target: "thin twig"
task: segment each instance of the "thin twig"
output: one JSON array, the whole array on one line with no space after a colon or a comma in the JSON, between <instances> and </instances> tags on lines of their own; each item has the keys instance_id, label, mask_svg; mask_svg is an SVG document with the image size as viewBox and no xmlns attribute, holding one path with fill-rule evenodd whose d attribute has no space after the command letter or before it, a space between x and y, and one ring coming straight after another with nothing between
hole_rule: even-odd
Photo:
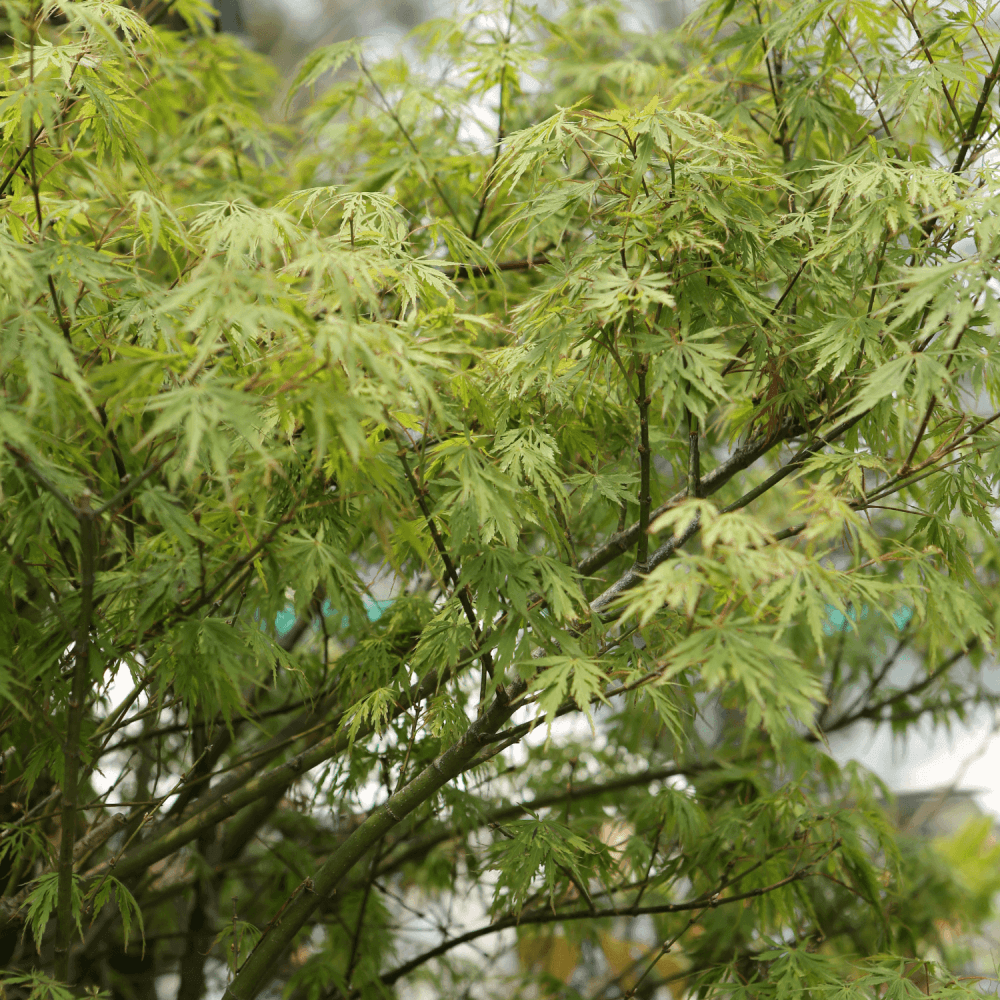
<instances>
[{"instance_id":1,"label":"thin twig","mask_svg":"<svg viewBox=\"0 0 1000 1000\"><path fill-rule=\"evenodd\" d=\"M476 938L510 927L605 918L632 918L644 915L684 912L703 909L707 906L728 905L763 896L812 875L811 864L770 885L746 892L719 898L715 894L680 903L666 903L635 907L611 907L593 910L587 909L560 912L547 908L526 913L512 914L448 940L381 976L382 984L389 986L430 960Z\"/></svg>"},{"instance_id":2,"label":"thin twig","mask_svg":"<svg viewBox=\"0 0 1000 1000\"><path fill-rule=\"evenodd\" d=\"M700 433L697 418L688 410L687 418L689 441L688 472L688 494L690 498L700 498L701 490L700 461L699 439Z\"/></svg>"},{"instance_id":3,"label":"thin twig","mask_svg":"<svg viewBox=\"0 0 1000 1000\"><path fill-rule=\"evenodd\" d=\"M478 644L481 637L481 631L472 602L470 589L467 585L460 587L458 573L426 502L426 491L417 480L407 461L407 450L400 446L395 430L389 428L397 445L397 454L408 482L420 508L444 567L446 575L461 605ZM484 706L488 684L486 679L493 676L493 662L489 651L480 650L481 676L480 707Z\"/></svg>"},{"instance_id":4,"label":"thin twig","mask_svg":"<svg viewBox=\"0 0 1000 1000\"><path fill-rule=\"evenodd\" d=\"M502 151L505 134L505 88L508 65L505 59L501 68L499 82L499 99L497 135L492 163L483 180L483 192L481 197L478 211L470 235L470 240L475 242L478 236L479 228L484 217L486 205L492 187L496 166ZM511 0L508 16L508 25L506 34L504 38L504 56L509 46L513 30L513 23L516 0Z\"/></svg>"},{"instance_id":5,"label":"thin twig","mask_svg":"<svg viewBox=\"0 0 1000 1000\"><path fill-rule=\"evenodd\" d=\"M646 379L649 365L649 354L644 354L640 362L637 371L638 394L637 403L639 409L640 431L639 451L640 470L638 541L636 560L636 569L640 572L647 572L649 535L648 530L651 505L650 480L651 452L649 437L649 411L650 399L647 393Z\"/></svg>"},{"instance_id":6,"label":"thin twig","mask_svg":"<svg viewBox=\"0 0 1000 1000\"><path fill-rule=\"evenodd\" d=\"M358 58L358 64L363 74L369 81L382 103L385 110L389 115L418 159L424 166L428 178L457 226L462 229L458 214L446 195L437 178L435 171L428 169L424 162L423 157L403 123L368 68L363 59Z\"/></svg>"},{"instance_id":7,"label":"thin twig","mask_svg":"<svg viewBox=\"0 0 1000 1000\"><path fill-rule=\"evenodd\" d=\"M915 5L912 10L902 0L898 0L898 4L903 11L905 16L915 33L928 64L936 68L936 63L915 17ZM963 125L960 113L952 96L949 92L942 77L941 89L959 128L961 130Z\"/></svg>"},{"instance_id":8,"label":"thin twig","mask_svg":"<svg viewBox=\"0 0 1000 1000\"><path fill-rule=\"evenodd\" d=\"M772 307L768 315L762 323L762 329L766 329L794 287L809 261L803 259L795 273L787 283L783 291ZM722 372L723 378L735 369L739 361L745 356L751 345L751 340L747 339L735 357L726 366Z\"/></svg>"}]
</instances>

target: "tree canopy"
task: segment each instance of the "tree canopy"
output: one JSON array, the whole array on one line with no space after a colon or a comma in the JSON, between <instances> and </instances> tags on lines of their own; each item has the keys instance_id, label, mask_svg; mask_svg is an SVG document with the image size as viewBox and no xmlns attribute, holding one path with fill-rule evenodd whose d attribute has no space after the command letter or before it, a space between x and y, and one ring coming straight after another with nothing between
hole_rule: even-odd
<instances>
[{"instance_id":1,"label":"tree canopy","mask_svg":"<svg viewBox=\"0 0 1000 1000\"><path fill-rule=\"evenodd\" d=\"M979 993L962 978L962 934L988 918L998 879L981 827L944 852L895 829L884 808L885 788L828 753L827 735L867 724L953 724L999 697L989 681L997 619L1000 191L995 174L1000 35L992 4L908 0L712 0L675 35L629 30L615 5L575 1L548 12L517 0L422 25L401 56L376 59L362 41L318 48L285 87L262 60L218 32L204 0L2 0L3 88L0 98L0 961L8 997L62 1000L87 992L128 1000L415 996L682 996L875 998Z\"/></svg>"}]
</instances>

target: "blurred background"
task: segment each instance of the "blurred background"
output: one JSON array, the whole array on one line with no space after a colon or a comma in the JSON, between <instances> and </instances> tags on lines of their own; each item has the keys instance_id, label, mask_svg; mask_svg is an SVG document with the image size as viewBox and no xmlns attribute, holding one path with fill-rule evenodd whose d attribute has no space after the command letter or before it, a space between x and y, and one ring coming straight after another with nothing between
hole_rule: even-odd
<instances>
[{"instance_id":1,"label":"blurred background","mask_svg":"<svg viewBox=\"0 0 1000 1000\"><path fill-rule=\"evenodd\" d=\"M423 21L453 11L452 0L214 0L223 30L241 37L254 49L269 56L283 72L288 72L311 48L358 36L371 39L374 48L392 48L401 41L407 32ZM623 4L625 25L630 28L668 29L677 26L697 6L698 0L629 0ZM544 0L536 6L543 10L549 4Z\"/></svg>"}]
</instances>

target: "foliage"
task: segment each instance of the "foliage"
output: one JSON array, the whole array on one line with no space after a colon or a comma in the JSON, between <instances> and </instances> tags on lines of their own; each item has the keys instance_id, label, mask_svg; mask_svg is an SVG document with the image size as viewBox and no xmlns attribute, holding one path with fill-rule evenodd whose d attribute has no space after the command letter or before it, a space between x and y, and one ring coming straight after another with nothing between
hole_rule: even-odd
<instances>
[{"instance_id":1,"label":"foliage","mask_svg":"<svg viewBox=\"0 0 1000 1000\"><path fill-rule=\"evenodd\" d=\"M178 1000L249 998L275 983L296 999L401 995L423 980L439 995L650 995L870 997L969 993L948 927L973 928L992 914L980 830L940 852L896 835L876 781L826 753L827 735L870 724L951 723L998 701L985 676L996 631L1000 215L993 157L1000 44L991 5L895 0L711 0L675 35L628 32L615 6L574 1L550 17L516 0L421 26L409 56L373 62L359 41L317 49L288 89L289 122L276 125L277 82L263 62L218 33L202 0L130 5L103 0L5 0L0 191L0 726L0 955L12 997L152 997L176 971Z\"/></svg>"}]
</instances>

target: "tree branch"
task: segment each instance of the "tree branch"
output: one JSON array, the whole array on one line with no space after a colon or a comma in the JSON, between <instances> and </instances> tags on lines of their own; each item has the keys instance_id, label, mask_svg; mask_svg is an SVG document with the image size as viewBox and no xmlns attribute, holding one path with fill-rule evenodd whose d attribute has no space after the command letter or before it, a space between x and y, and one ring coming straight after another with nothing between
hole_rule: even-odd
<instances>
[{"instance_id":1,"label":"tree branch","mask_svg":"<svg viewBox=\"0 0 1000 1000\"><path fill-rule=\"evenodd\" d=\"M5 442L4 447L12 455L19 466L30 474L32 478L48 492L66 509L76 518L80 518L81 510L39 470L24 452L10 444Z\"/></svg>"},{"instance_id":2,"label":"tree branch","mask_svg":"<svg viewBox=\"0 0 1000 1000\"><path fill-rule=\"evenodd\" d=\"M90 637L95 577L96 545L95 516L86 508L87 500L85 495L78 517L80 533L80 606L79 621L74 646L74 665L68 709L64 747L61 813L61 837L58 868L57 922L55 972L56 978L64 982L68 980L69 949L73 924L72 887L74 871L74 849L76 845L79 755L82 719L89 683Z\"/></svg>"},{"instance_id":3,"label":"tree branch","mask_svg":"<svg viewBox=\"0 0 1000 1000\"><path fill-rule=\"evenodd\" d=\"M356 830L347 839L318 870L303 893L286 907L280 921L268 928L225 992L223 1000L251 1000L269 981L274 968L295 936L314 911L365 853L407 815L460 773L510 716L511 702L527 688L527 681L518 678L507 688L499 687L491 705L457 742L439 756L416 777L395 793Z\"/></svg>"},{"instance_id":4,"label":"tree branch","mask_svg":"<svg viewBox=\"0 0 1000 1000\"><path fill-rule=\"evenodd\" d=\"M883 129L889 139L893 139L892 132L883 112L878 96L876 87L870 81L847 36L834 16L829 13L828 18L839 35L857 67L862 79L864 88L874 105Z\"/></svg>"},{"instance_id":5,"label":"tree branch","mask_svg":"<svg viewBox=\"0 0 1000 1000\"><path fill-rule=\"evenodd\" d=\"M397 455L432 536L436 548L442 560L446 574L469 622L478 647L481 641L482 635L472 601L469 586L459 587L459 574L452 560L426 502L426 490L417 481L406 458L406 449L400 446L396 432L389 427L397 444ZM493 662L489 652L482 649L479 654L481 663L480 704L484 706L487 690L487 677L493 677Z\"/></svg>"},{"instance_id":6,"label":"tree branch","mask_svg":"<svg viewBox=\"0 0 1000 1000\"><path fill-rule=\"evenodd\" d=\"M549 807L610 794L690 772L688 768L668 765L604 782L573 786L569 789L548 795L538 797L529 801L503 806L485 813L476 825L480 827L513 819L527 812L532 812ZM439 844L462 836L466 831L456 829L452 826L446 826L438 830L425 834L409 844L402 853L384 858L376 874L382 876L422 857Z\"/></svg>"},{"instance_id":7,"label":"tree branch","mask_svg":"<svg viewBox=\"0 0 1000 1000\"><path fill-rule=\"evenodd\" d=\"M500 71L499 88L498 128L493 159L489 170L483 180L483 190L477 214L469 238L473 243L477 240L480 225L484 217L486 204L492 185L493 175L502 150L505 133L505 87L508 64L505 59ZM511 0L508 16L508 25L506 34L504 38L504 56L510 43L513 29L513 22L516 0Z\"/></svg>"},{"instance_id":8,"label":"tree branch","mask_svg":"<svg viewBox=\"0 0 1000 1000\"><path fill-rule=\"evenodd\" d=\"M882 716L884 710L925 690L948 671L956 663L975 649L979 639L973 638L961 649L944 661L919 682L893 695L855 712L844 716L824 728L825 733L835 732L864 720L885 721ZM806 738L811 742L815 742L816 736L809 734Z\"/></svg>"},{"instance_id":9,"label":"tree branch","mask_svg":"<svg viewBox=\"0 0 1000 1000\"><path fill-rule=\"evenodd\" d=\"M386 112L391 118L418 159L424 166L427 176L442 202L458 228L462 230L461 222L455 209L446 195L434 171L427 169L422 156L411 136L363 60L359 58L358 65L364 75L369 81L379 98Z\"/></svg>"},{"instance_id":10,"label":"tree branch","mask_svg":"<svg viewBox=\"0 0 1000 1000\"><path fill-rule=\"evenodd\" d=\"M787 297L791 293L807 264L807 260L803 259L795 273L787 283L781 294L772 307L768 315L762 323L762 329L766 329ZM723 378L736 368L739 361L745 356L751 345L751 340L747 339L733 360L728 363L722 372Z\"/></svg>"},{"instance_id":11,"label":"tree branch","mask_svg":"<svg viewBox=\"0 0 1000 1000\"><path fill-rule=\"evenodd\" d=\"M647 393L646 379L649 363L649 355L645 354L641 359L637 372L637 381L638 389L637 404L639 409L640 431L639 451L640 465L638 540L636 560L636 570L641 573L647 572L648 547L651 499L650 482L651 450L649 440L649 409L650 399Z\"/></svg>"},{"instance_id":12,"label":"tree branch","mask_svg":"<svg viewBox=\"0 0 1000 1000\"><path fill-rule=\"evenodd\" d=\"M422 965L462 944L510 927L587 920L633 918L644 915L675 913L727 905L763 896L812 875L811 869L817 862L813 863L770 885L738 894L723 897L715 894L680 903L667 903L628 907L610 907L592 910L588 908L570 911L557 911L547 908L527 913L512 914L448 940L429 950L380 977L383 985L390 986Z\"/></svg>"},{"instance_id":13,"label":"tree branch","mask_svg":"<svg viewBox=\"0 0 1000 1000\"><path fill-rule=\"evenodd\" d=\"M801 426L795 421L789 420L772 433L752 440L740 447L718 467L703 477L701 484L701 495L707 497L721 489L733 476L747 468L777 445L801 432ZM624 553L636 543L640 534L638 522L623 531L616 532L589 555L581 559L578 568L581 575L590 576ZM688 498L688 491L686 487L650 513L650 522Z\"/></svg>"},{"instance_id":14,"label":"tree branch","mask_svg":"<svg viewBox=\"0 0 1000 1000\"><path fill-rule=\"evenodd\" d=\"M936 63L915 17L915 5L912 9L908 8L904 0L899 0L899 5L902 9L907 20L913 29L929 66L936 67ZM941 79L941 90L960 130L962 126L961 116L955 103L954 99L947 89L944 79Z\"/></svg>"},{"instance_id":15,"label":"tree branch","mask_svg":"<svg viewBox=\"0 0 1000 1000\"><path fill-rule=\"evenodd\" d=\"M468 277L481 277L497 272L510 272L531 270L538 266L547 262L549 253L555 248L551 245L529 258L486 264L462 264L445 269L444 274L452 280Z\"/></svg>"},{"instance_id":16,"label":"tree branch","mask_svg":"<svg viewBox=\"0 0 1000 1000\"><path fill-rule=\"evenodd\" d=\"M744 494L740 499L721 509L720 513L728 513L743 508L803 466L809 456L838 437L864 417L864 413L846 419L826 434L800 449L793 459L774 473L758 486ZM612 602L641 581L643 576L633 569L626 572L590 604L590 610L601 615ZM695 517L680 537L672 537L655 551L648 561L648 572L672 556L676 550L682 547L700 530L700 517Z\"/></svg>"},{"instance_id":17,"label":"tree branch","mask_svg":"<svg viewBox=\"0 0 1000 1000\"><path fill-rule=\"evenodd\" d=\"M334 733L274 768L254 778L259 766L256 762L260 757L277 754L274 744L287 745L290 737L275 737L256 752L253 759L231 769L228 777L214 786L195 805L195 812L178 822L166 822L153 830L149 838L113 862L105 862L87 873L88 877L98 876L113 869L116 877L123 881L134 877L156 862L168 856L197 837L200 833L268 795L286 788L306 772L346 750L351 742L350 734L342 727L343 713L323 722L323 728L334 728ZM440 671L432 669L421 681L415 683L392 705L386 721L390 721L434 694L450 674L450 670ZM0 929L16 917L18 906L0 909ZM354 740L363 740L374 731L374 723L369 721L360 726L354 736Z\"/></svg>"},{"instance_id":18,"label":"tree branch","mask_svg":"<svg viewBox=\"0 0 1000 1000\"><path fill-rule=\"evenodd\" d=\"M697 420L689 410L687 416L689 443L688 474L688 481L687 490L690 497L697 498L701 496L700 456L699 447L699 440L700 432Z\"/></svg>"}]
</instances>

